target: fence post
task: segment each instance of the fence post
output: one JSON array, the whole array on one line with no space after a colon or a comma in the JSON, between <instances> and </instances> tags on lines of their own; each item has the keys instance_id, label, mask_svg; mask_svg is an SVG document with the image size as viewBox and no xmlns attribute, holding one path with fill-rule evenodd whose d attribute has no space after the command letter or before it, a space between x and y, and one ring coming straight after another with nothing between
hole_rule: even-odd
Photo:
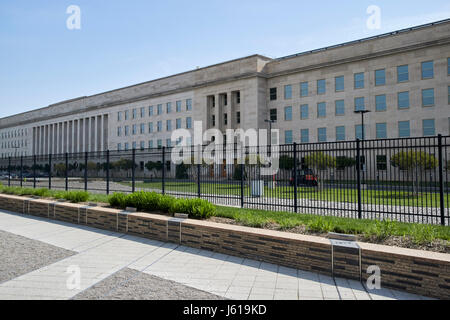
<instances>
[{"instance_id":1,"label":"fence post","mask_svg":"<svg viewBox=\"0 0 450 320\"><path fill-rule=\"evenodd\" d=\"M293 154L294 168L294 178L293 176L294 182L294 208L296 214L298 211L298 196L297 191L298 193L297 184L297 143L294 142L293 147L294 156Z\"/></svg>"},{"instance_id":2,"label":"fence post","mask_svg":"<svg viewBox=\"0 0 450 320\"><path fill-rule=\"evenodd\" d=\"M361 140L357 138L356 142L357 152L357 167L356 165L357 171L357 186L358 204L358 219L362 219L362 212L361 193L361 145L360 147Z\"/></svg>"},{"instance_id":3,"label":"fence post","mask_svg":"<svg viewBox=\"0 0 450 320\"><path fill-rule=\"evenodd\" d=\"M68 170L69 172L68 167L68 154L66 151L65 156L65 190L68 191Z\"/></svg>"},{"instance_id":4,"label":"fence post","mask_svg":"<svg viewBox=\"0 0 450 320\"><path fill-rule=\"evenodd\" d=\"M12 186L11 185L11 157L9 157L8 160L8 187Z\"/></svg>"},{"instance_id":5,"label":"fence post","mask_svg":"<svg viewBox=\"0 0 450 320\"><path fill-rule=\"evenodd\" d=\"M241 200L240 198L241 204L241 208L244 208L244 183L245 165L245 152L243 149L244 153L243 155L241 151L241 156L244 158L242 159L241 160L240 168L241 174L240 188L240 192ZM241 145L241 149L242 151L242 147Z\"/></svg>"},{"instance_id":6,"label":"fence post","mask_svg":"<svg viewBox=\"0 0 450 320\"><path fill-rule=\"evenodd\" d=\"M36 165L37 167L36 155L33 155L33 187L35 190L36 186Z\"/></svg>"},{"instance_id":7,"label":"fence post","mask_svg":"<svg viewBox=\"0 0 450 320\"><path fill-rule=\"evenodd\" d=\"M439 187L440 203L441 219L441 223L444 227L445 225L445 213L444 198L443 167L443 158L442 147L443 149L442 142L442 135L438 135L438 151L439 171Z\"/></svg>"},{"instance_id":8,"label":"fence post","mask_svg":"<svg viewBox=\"0 0 450 320\"><path fill-rule=\"evenodd\" d=\"M20 159L20 187L23 187L23 156L21 156Z\"/></svg>"},{"instance_id":9,"label":"fence post","mask_svg":"<svg viewBox=\"0 0 450 320\"><path fill-rule=\"evenodd\" d=\"M165 163L165 148L163 145L162 150L162 194L165 194L165 170L166 172Z\"/></svg>"},{"instance_id":10,"label":"fence post","mask_svg":"<svg viewBox=\"0 0 450 320\"><path fill-rule=\"evenodd\" d=\"M198 151L198 155L197 162L198 160L197 167L197 184L198 182L197 188L198 194L198 198L201 198L201 162L203 162L201 155L201 146L198 146L199 150ZM194 151L195 153L195 150Z\"/></svg>"},{"instance_id":11,"label":"fence post","mask_svg":"<svg viewBox=\"0 0 450 320\"><path fill-rule=\"evenodd\" d=\"M136 159L136 150L134 147L132 150L132 193L136 192L135 191L135 165Z\"/></svg>"},{"instance_id":12,"label":"fence post","mask_svg":"<svg viewBox=\"0 0 450 320\"><path fill-rule=\"evenodd\" d=\"M110 152L108 149L106 152L106 187L106 194L109 195L110 190Z\"/></svg>"},{"instance_id":13,"label":"fence post","mask_svg":"<svg viewBox=\"0 0 450 320\"><path fill-rule=\"evenodd\" d=\"M52 154L48 154L48 159L49 171L48 176L49 174L49 190L51 190L52 184Z\"/></svg>"},{"instance_id":14,"label":"fence post","mask_svg":"<svg viewBox=\"0 0 450 320\"><path fill-rule=\"evenodd\" d=\"M88 189L88 153L86 150L85 155L85 161L84 166L85 164L84 173L84 190L87 191Z\"/></svg>"}]
</instances>

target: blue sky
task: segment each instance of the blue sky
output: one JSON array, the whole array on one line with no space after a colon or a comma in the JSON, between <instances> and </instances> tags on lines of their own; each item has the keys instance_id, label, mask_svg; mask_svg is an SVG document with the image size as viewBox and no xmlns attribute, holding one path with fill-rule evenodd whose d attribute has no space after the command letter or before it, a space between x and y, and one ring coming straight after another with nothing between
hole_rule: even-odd
<instances>
[{"instance_id":1,"label":"blue sky","mask_svg":"<svg viewBox=\"0 0 450 320\"><path fill-rule=\"evenodd\" d=\"M444 0L422 1L412 0L380 1L370 0L323 1L211 0L180 1L128 0L35 0L1 0L0 5L0 117L27 111L65 100L94 94L225 61L257 53L274 58L439 20L450 18L450 3ZM78 5L81 10L81 30L68 30L66 26L67 15L66 10L69 5ZM370 4L381 7L381 30L366 29L367 8Z\"/></svg>"}]
</instances>

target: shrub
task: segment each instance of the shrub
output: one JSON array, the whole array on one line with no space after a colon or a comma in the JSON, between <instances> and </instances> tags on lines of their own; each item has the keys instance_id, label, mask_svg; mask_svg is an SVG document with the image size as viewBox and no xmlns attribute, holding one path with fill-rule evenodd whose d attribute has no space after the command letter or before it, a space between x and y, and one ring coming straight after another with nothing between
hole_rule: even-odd
<instances>
[{"instance_id":1,"label":"shrub","mask_svg":"<svg viewBox=\"0 0 450 320\"><path fill-rule=\"evenodd\" d=\"M378 240L383 240L394 234L395 230L396 230L396 222L389 220L384 220L382 221L376 220L372 231L375 235Z\"/></svg>"},{"instance_id":2,"label":"shrub","mask_svg":"<svg viewBox=\"0 0 450 320\"><path fill-rule=\"evenodd\" d=\"M413 225L412 230L412 239L414 243L419 245L424 244L430 244L437 239L437 233L435 229L430 225L422 225L416 224L418 225Z\"/></svg>"},{"instance_id":3,"label":"shrub","mask_svg":"<svg viewBox=\"0 0 450 320\"><path fill-rule=\"evenodd\" d=\"M329 232L333 231L333 226L331 222L332 221L327 220L323 217L319 216L319 217L314 218L310 221L307 224L308 229L314 232Z\"/></svg>"},{"instance_id":4,"label":"shrub","mask_svg":"<svg viewBox=\"0 0 450 320\"><path fill-rule=\"evenodd\" d=\"M114 193L109 199L109 204L113 207L122 208L120 209L125 209L126 205L126 200L127 196L125 194L121 193Z\"/></svg>"},{"instance_id":5,"label":"shrub","mask_svg":"<svg viewBox=\"0 0 450 320\"><path fill-rule=\"evenodd\" d=\"M167 213L171 212L173 207L174 207L176 200L174 197L164 195L163 197L162 195L158 202L158 209L163 212L166 213Z\"/></svg>"},{"instance_id":6,"label":"shrub","mask_svg":"<svg viewBox=\"0 0 450 320\"><path fill-rule=\"evenodd\" d=\"M63 194L63 198L74 203L85 202L87 201L89 197L89 193L85 191L68 191L70 192L65 192L65 194Z\"/></svg>"}]
</instances>

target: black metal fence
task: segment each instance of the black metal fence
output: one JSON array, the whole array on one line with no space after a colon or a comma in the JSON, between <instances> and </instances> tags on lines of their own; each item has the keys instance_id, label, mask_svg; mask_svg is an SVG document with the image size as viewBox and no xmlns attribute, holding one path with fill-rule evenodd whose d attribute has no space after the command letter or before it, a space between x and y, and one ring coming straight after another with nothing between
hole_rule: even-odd
<instances>
[{"instance_id":1,"label":"black metal fence","mask_svg":"<svg viewBox=\"0 0 450 320\"><path fill-rule=\"evenodd\" d=\"M449 175L450 171L449 146L450 137L437 136L416 138L335 142L307 144L295 144L275 146L271 149L278 153L279 171L272 175L263 175L267 165L269 147L248 147L232 146L232 152L225 146L219 146L209 157L215 164L205 161L194 164L174 164L171 157L173 148L147 149L63 154L0 159L1 181L3 185L68 190L84 190L98 193L131 192L141 190L154 191L179 197L200 197L219 205L278 211L284 211L365 219L389 219L405 222L450 225L449 208ZM191 160L208 150L205 146L198 150L193 147L184 153L182 158Z\"/></svg>"}]
</instances>

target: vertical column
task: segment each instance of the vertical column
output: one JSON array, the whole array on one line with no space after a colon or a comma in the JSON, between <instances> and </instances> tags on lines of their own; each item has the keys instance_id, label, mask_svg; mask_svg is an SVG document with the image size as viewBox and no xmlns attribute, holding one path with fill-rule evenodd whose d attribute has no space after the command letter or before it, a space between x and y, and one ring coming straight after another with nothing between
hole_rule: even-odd
<instances>
[{"instance_id":1,"label":"vertical column","mask_svg":"<svg viewBox=\"0 0 450 320\"><path fill-rule=\"evenodd\" d=\"M73 144L74 144L73 152L76 153L78 152L79 148L79 132L78 130L79 122L78 120L74 120L74 122L73 126L74 130L73 134L74 140Z\"/></svg>"},{"instance_id":2,"label":"vertical column","mask_svg":"<svg viewBox=\"0 0 450 320\"><path fill-rule=\"evenodd\" d=\"M102 119L102 115L98 116L97 117L97 122L96 135L97 133L96 151L100 152L101 150L102 152L102 123L103 125Z\"/></svg>"},{"instance_id":3,"label":"vertical column","mask_svg":"<svg viewBox=\"0 0 450 320\"><path fill-rule=\"evenodd\" d=\"M36 129L36 137L35 150L36 154L40 155L40 127L38 126L34 129Z\"/></svg>"},{"instance_id":4,"label":"vertical column","mask_svg":"<svg viewBox=\"0 0 450 320\"><path fill-rule=\"evenodd\" d=\"M59 144L58 135L58 124L54 122L53 127L54 144L53 149L54 147L53 153L56 154L58 153L58 142Z\"/></svg>"},{"instance_id":5,"label":"vertical column","mask_svg":"<svg viewBox=\"0 0 450 320\"><path fill-rule=\"evenodd\" d=\"M108 150L109 148L108 143L109 145L109 141L108 122L108 114L105 114L103 117L103 150Z\"/></svg>"},{"instance_id":6,"label":"vertical column","mask_svg":"<svg viewBox=\"0 0 450 320\"><path fill-rule=\"evenodd\" d=\"M63 153L63 142L64 144L63 135L63 123L61 122L59 122L58 127L59 127L58 134L58 141L59 139L58 148L58 153Z\"/></svg>"},{"instance_id":7,"label":"vertical column","mask_svg":"<svg viewBox=\"0 0 450 320\"><path fill-rule=\"evenodd\" d=\"M49 154L49 125L45 125L44 130L45 130L45 134L44 138L45 144L44 150L45 154Z\"/></svg>"},{"instance_id":8,"label":"vertical column","mask_svg":"<svg viewBox=\"0 0 450 320\"><path fill-rule=\"evenodd\" d=\"M41 155L44 155L45 153L45 145L44 141L45 137L45 131L44 133L45 126L41 126L40 128L41 134L40 132L41 136L40 145Z\"/></svg>"},{"instance_id":9,"label":"vertical column","mask_svg":"<svg viewBox=\"0 0 450 320\"><path fill-rule=\"evenodd\" d=\"M93 152L95 151L96 145L96 129L95 131L96 123L96 119L95 117L91 117L90 120L90 151Z\"/></svg>"},{"instance_id":10,"label":"vertical column","mask_svg":"<svg viewBox=\"0 0 450 320\"><path fill-rule=\"evenodd\" d=\"M32 130L32 155L34 156L36 153L36 127L33 127Z\"/></svg>"},{"instance_id":11,"label":"vertical column","mask_svg":"<svg viewBox=\"0 0 450 320\"><path fill-rule=\"evenodd\" d=\"M72 153L73 151L73 121L69 121L68 124L68 153Z\"/></svg>"},{"instance_id":12,"label":"vertical column","mask_svg":"<svg viewBox=\"0 0 450 320\"><path fill-rule=\"evenodd\" d=\"M49 124L49 153L52 154L53 152L54 146L53 142L54 138L54 136L53 132L54 126L53 124Z\"/></svg>"},{"instance_id":13,"label":"vertical column","mask_svg":"<svg viewBox=\"0 0 450 320\"><path fill-rule=\"evenodd\" d=\"M85 130L84 139L84 151L87 152L89 151L90 141L90 137L89 124L90 120L89 118L85 118L84 122L84 132Z\"/></svg>"},{"instance_id":14,"label":"vertical column","mask_svg":"<svg viewBox=\"0 0 450 320\"><path fill-rule=\"evenodd\" d=\"M80 153L84 151L84 130L83 132L84 125L84 121L83 119L79 119L78 124L79 122L79 148L78 152L80 152Z\"/></svg>"}]
</instances>

